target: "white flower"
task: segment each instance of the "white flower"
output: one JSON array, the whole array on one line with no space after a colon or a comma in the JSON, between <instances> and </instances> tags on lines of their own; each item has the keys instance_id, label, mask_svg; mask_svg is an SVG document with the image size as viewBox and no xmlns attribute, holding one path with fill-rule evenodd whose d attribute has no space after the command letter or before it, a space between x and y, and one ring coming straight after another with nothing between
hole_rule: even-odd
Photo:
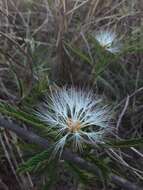
<instances>
[{"instance_id":1,"label":"white flower","mask_svg":"<svg viewBox=\"0 0 143 190\"><path fill-rule=\"evenodd\" d=\"M75 149L82 150L82 145L87 142L92 143L103 142L103 135L108 131L106 130L110 128L109 124L111 117L110 106L103 106L100 98L95 99L93 94L90 90L89 92L79 89L73 88L74 87L68 88L65 87L52 93L49 97L45 102L41 110L38 111L38 115L42 121L46 122L50 127L58 132L58 140L55 146L55 152L56 154L59 150L61 154L66 143L72 142Z\"/></svg>"},{"instance_id":2,"label":"white flower","mask_svg":"<svg viewBox=\"0 0 143 190\"><path fill-rule=\"evenodd\" d=\"M116 53L120 52L121 48L121 44L117 37L116 33L111 31L107 31L109 30L105 31L101 31L97 33L95 37L96 39L102 47L103 47L108 51L112 53Z\"/></svg>"}]
</instances>

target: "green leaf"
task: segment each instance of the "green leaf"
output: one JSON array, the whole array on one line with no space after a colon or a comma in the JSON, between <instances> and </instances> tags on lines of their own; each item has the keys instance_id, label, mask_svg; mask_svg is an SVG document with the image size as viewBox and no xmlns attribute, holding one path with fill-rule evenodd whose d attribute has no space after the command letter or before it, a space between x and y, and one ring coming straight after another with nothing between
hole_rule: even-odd
<instances>
[{"instance_id":1,"label":"green leaf","mask_svg":"<svg viewBox=\"0 0 143 190\"><path fill-rule=\"evenodd\" d=\"M135 138L133 139L123 140L119 140L107 142L103 145L103 147L112 148L126 148L130 147L143 146L143 138Z\"/></svg>"},{"instance_id":2,"label":"green leaf","mask_svg":"<svg viewBox=\"0 0 143 190\"><path fill-rule=\"evenodd\" d=\"M78 48L73 47L67 43L65 41L65 45L75 54L82 60L86 62L91 65L92 65L92 62L89 56L84 52L83 52Z\"/></svg>"},{"instance_id":3,"label":"green leaf","mask_svg":"<svg viewBox=\"0 0 143 190\"><path fill-rule=\"evenodd\" d=\"M66 161L66 164L71 173L73 174L75 178L78 178L76 179L82 183L82 184L86 184L87 185L90 181L91 178L93 178L93 175L81 170L75 165L71 163Z\"/></svg>"},{"instance_id":4,"label":"green leaf","mask_svg":"<svg viewBox=\"0 0 143 190\"><path fill-rule=\"evenodd\" d=\"M22 121L32 125L33 126L37 127L43 129L41 128L45 129L46 125L44 124L39 120L38 119L37 117L31 114L25 112L21 110L17 107L13 106L12 105L0 102L0 113L4 114L13 118L15 118Z\"/></svg>"},{"instance_id":5,"label":"green leaf","mask_svg":"<svg viewBox=\"0 0 143 190\"><path fill-rule=\"evenodd\" d=\"M107 178L109 174L111 169L109 168L108 164L109 160L106 158L96 158L93 156L89 156L90 160L99 168L105 180Z\"/></svg>"},{"instance_id":6,"label":"green leaf","mask_svg":"<svg viewBox=\"0 0 143 190\"><path fill-rule=\"evenodd\" d=\"M37 154L29 159L29 160L24 163L20 165L17 171L21 173L23 173L29 171L29 172L32 171L37 171L45 160L48 160L50 156L50 152L51 151L47 150L42 152L38 154Z\"/></svg>"},{"instance_id":7,"label":"green leaf","mask_svg":"<svg viewBox=\"0 0 143 190\"><path fill-rule=\"evenodd\" d=\"M37 173L37 174L46 176L46 180L45 184L40 188L43 190L49 189L60 179L56 176L58 175L58 170L59 160L54 159L50 159L51 153L50 149L47 150L42 152L38 154L37 154L29 159L24 163L20 165L17 171L18 172L22 173L29 172Z\"/></svg>"}]
</instances>

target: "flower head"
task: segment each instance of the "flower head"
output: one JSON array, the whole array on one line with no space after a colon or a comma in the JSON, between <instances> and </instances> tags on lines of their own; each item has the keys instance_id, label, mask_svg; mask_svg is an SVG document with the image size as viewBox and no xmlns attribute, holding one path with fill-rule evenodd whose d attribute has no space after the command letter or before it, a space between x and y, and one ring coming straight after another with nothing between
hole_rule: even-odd
<instances>
[{"instance_id":1,"label":"flower head","mask_svg":"<svg viewBox=\"0 0 143 190\"><path fill-rule=\"evenodd\" d=\"M81 150L83 143L87 142L92 143L103 142L103 137L109 127L109 122L111 118L110 110L109 106L103 106L99 98L95 99L93 94L91 91L87 92L83 90L74 88L73 87L69 88L65 87L52 93L49 98L50 102L46 100L41 110L39 110L38 115L41 119L43 121L50 125L51 129L55 129L58 134L58 140L55 146L55 151L58 152L58 151L62 152L65 144L72 142L75 148Z\"/></svg>"},{"instance_id":2,"label":"flower head","mask_svg":"<svg viewBox=\"0 0 143 190\"><path fill-rule=\"evenodd\" d=\"M106 49L108 51L112 53L116 53L120 52L121 48L121 44L117 38L117 36L115 32L110 31L106 30L108 31L104 30L106 31L101 31L96 34L96 39L102 47Z\"/></svg>"}]
</instances>

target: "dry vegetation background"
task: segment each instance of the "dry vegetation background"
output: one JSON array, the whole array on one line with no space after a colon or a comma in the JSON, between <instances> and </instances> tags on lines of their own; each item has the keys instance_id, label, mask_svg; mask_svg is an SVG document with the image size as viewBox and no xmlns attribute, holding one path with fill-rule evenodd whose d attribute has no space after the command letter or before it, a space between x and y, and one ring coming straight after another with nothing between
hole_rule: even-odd
<instances>
[{"instance_id":1,"label":"dry vegetation background","mask_svg":"<svg viewBox=\"0 0 143 190\"><path fill-rule=\"evenodd\" d=\"M143 134L143 31L143 0L0 0L0 97L1 103L6 103L26 111L37 103L40 98L47 92L49 88L55 88L56 85L61 86L67 84L72 84L80 86L86 85L90 86L98 93L107 97L108 101L116 107L116 124L118 128L118 137L123 139L132 138L141 138ZM119 190L123 188L119 185L113 184L108 178L104 181L103 176L99 179L87 174L74 175L76 170L72 173L63 168L63 162L58 169L57 175L53 174L49 177L47 173L53 169L45 169L45 172L36 174L28 171L24 173L17 172L18 165L37 153L41 151L33 145L29 146L20 141L15 134L6 130L1 130L0 137L0 190L14 190L18 189L26 190L35 189L39 190L43 189L71 190L78 189L110 189ZM135 184L141 186L143 185L143 150L142 146L127 148L113 148L101 151L96 150L96 157L105 164L108 163L109 168L105 168L115 172L116 173ZM116 32L124 45L123 51L117 60L111 61L112 57L104 57L103 54L96 55L96 49L94 49L94 40L90 37L95 35L97 30L111 29ZM17 122L24 127L32 127L21 123L17 115L7 114L11 116L7 118L10 122ZM47 178L50 182L46 187ZM89 177L90 180L86 181Z\"/></svg>"}]
</instances>

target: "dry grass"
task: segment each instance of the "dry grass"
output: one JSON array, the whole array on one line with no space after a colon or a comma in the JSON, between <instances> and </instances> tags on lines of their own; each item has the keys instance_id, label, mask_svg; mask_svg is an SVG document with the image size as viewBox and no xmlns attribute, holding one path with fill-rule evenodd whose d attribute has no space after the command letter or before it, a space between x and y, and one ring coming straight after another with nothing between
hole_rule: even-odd
<instances>
[{"instance_id":1,"label":"dry grass","mask_svg":"<svg viewBox=\"0 0 143 190\"><path fill-rule=\"evenodd\" d=\"M137 137L141 137L143 132L142 127L143 122L142 115L143 111L142 98L142 92L137 92L143 85L143 60L142 52L135 49L141 46L143 25L143 4L142 0L53 0L1 0L0 5L0 96L1 102L9 102L15 105L21 104L30 97L32 91L36 88L38 96L44 93L49 85L57 84L60 85L73 83L78 85L85 84L85 79L87 84L91 86L100 93L105 94L113 104L117 104L118 110L117 119L118 135L120 138ZM110 29L117 32L119 36L125 44L127 43L133 47L133 51L125 53L117 62L112 64L98 77L96 77L96 61L92 51L92 46L88 38L89 34L94 36L97 30ZM114 167L120 170L126 177L139 184L143 181L143 171L141 170L143 154L142 153L142 148L136 149L131 147L130 150L111 149L106 152L115 163ZM29 173L25 176L15 173L19 162L18 156L21 160L21 150L12 142L16 137L9 133L4 132L0 135L0 139L5 157L15 178L21 189L33 189L33 183ZM87 53L92 61L92 65L89 65L72 53L65 43L80 50ZM29 184L27 188L25 184Z\"/></svg>"}]
</instances>

